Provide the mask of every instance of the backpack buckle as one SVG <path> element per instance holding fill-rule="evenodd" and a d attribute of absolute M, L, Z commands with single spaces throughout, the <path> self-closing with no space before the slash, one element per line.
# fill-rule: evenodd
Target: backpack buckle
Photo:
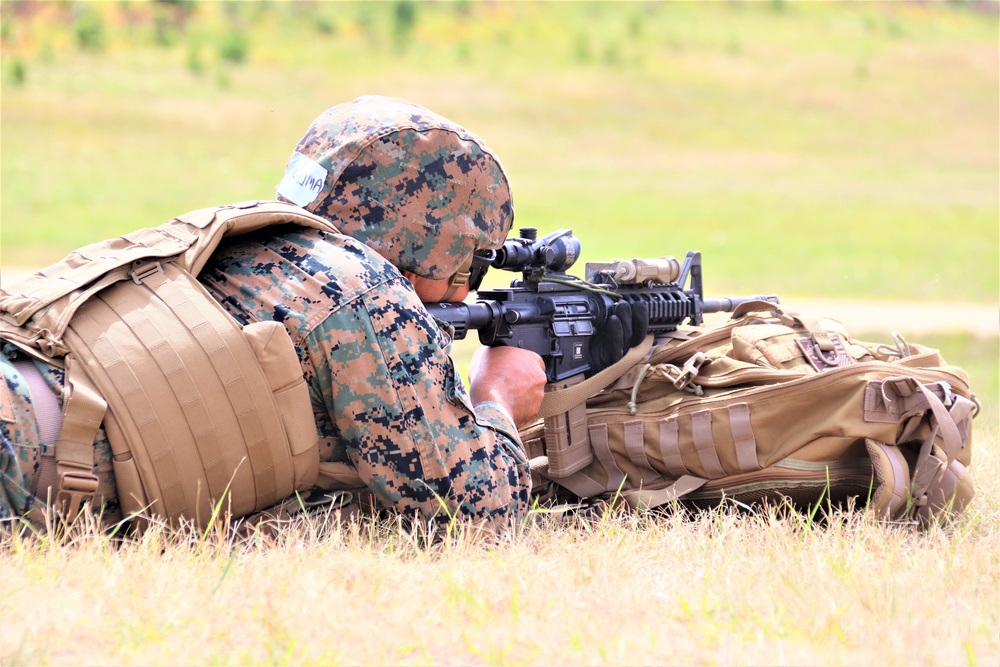
<path fill-rule="evenodd" d="M 942 398 L 942 402 L 944 406 L 949 408 L 955 403 L 955 396 L 949 383 L 943 380 L 935 383 L 940 389 L 943 395 Z"/>
<path fill-rule="evenodd" d="M 673 379 L 673 385 L 679 390 L 685 390 L 688 386 L 699 373 L 702 366 L 710 360 L 704 352 L 698 351 L 693 354 L 684 364 L 677 377 Z"/>
<path fill-rule="evenodd" d="M 93 473 L 73 470 L 64 472 L 59 475 L 58 490 L 55 501 L 58 512 L 65 520 L 70 520 L 78 514 L 83 504 L 92 501 L 96 495 L 99 485 L 99 480 Z"/>
<path fill-rule="evenodd" d="M 144 280 L 150 277 L 158 272 L 163 273 L 162 265 L 159 261 L 145 262 L 142 260 L 135 260 L 132 265 L 132 269 L 129 274 L 135 284 L 142 285 Z"/>
<path fill-rule="evenodd" d="M 671 383 L 676 389 L 689 392 L 697 396 L 702 396 L 704 392 L 701 386 L 691 383 L 699 373 L 702 366 L 711 360 L 704 352 L 696 351 L 680 368 L 670 364 L 659 364 L 655 366 L 647 363 L 642 366 L 632 387 L 631 398 L 627 405 L 631 415 L 635 415 L 637 411 L 637 399 L 639 387 L 647 376 L 659 376 Z"/>

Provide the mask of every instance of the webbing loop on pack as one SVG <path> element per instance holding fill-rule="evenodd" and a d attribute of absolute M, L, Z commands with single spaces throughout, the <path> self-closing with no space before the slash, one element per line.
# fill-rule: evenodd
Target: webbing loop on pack
<path fill-rule="evenodd" d="M 826 338 L 830 343 L 829 349 L 824 348 L 823 345 L 818 344 L 818 340 L 814 334 L 813 340 L 817 342 L 816 355 L 828 366 L 836 367 L 840 366 L 840 362 L 841 352 L 838 348 L 836 343 L 837 339 L 836 336 Z"/>
<path fill-rule="evenodd" d="M 876 352 L 890 356 L 896 356 L 902 359 L 911 355 L 912 350 L 909 344 L 901 334 L 893 331 L 892 336 L 895 345 L 891 346 L 886 344 L 881 344 L 876 347 Z"/>

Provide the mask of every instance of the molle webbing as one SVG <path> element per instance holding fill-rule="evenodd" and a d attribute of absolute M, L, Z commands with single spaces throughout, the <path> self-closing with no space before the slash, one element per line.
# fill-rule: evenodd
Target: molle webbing
<path fill-rule="evenodd" d="M 660 480 L 660 476 L 651 465 L 645 451 L 645 440 L 644 436 L 645 424 L 641 419 L 623 423 L 624 435 L 624 443 L 628 458 L 639 471 L 640 477 L 644 480 Z M 606 424 L 604 427 L 606 439 Z"/>
<path fill-rule="evenodd" d="M 671 415 L 653 421 L 642 419 L 627 420 L 613 427 L 622 435 L 614 440 L 621 443 L 612 447 L 608 423 L 593 423 L 588 426 L 589 442 L 597 461 L 603 469 L 604 476 L 585 482 L 579 481 L 585 474 L 578 474 L 568 484 L 585 485 L 589 490 L 601 486 L 603 493 L 618 491 L 627 476 L 615 460 L 629 461 L 638 473 L 629 481 L 629 485 L 658 485 L 665 479 L 677 479 L 694 476 L 684 462 L 681 452 L 681 422 L 685 424 L 685 435 L 692 444 L 686 450 L 694 454 L 706 477 L 712 479 L 761 470 L 757 457 L 756 442 L 750 419 L 749 406 L 741 401 L 724 407 L 724 412 L 728 417 L 728 427 L 722 425 L 726 441 L 732 443 L 738 468 L 726 471 L 720 459 L 713 429 L 712 410 L 700 410 L 683 417 Z M 652 461 L 647 453 L 647 435 L 650 440 L 650 451 L 656 457 Z"/>
<path fill-rule="evenodd" d="M 153 228 L 82 248 L 57 264 L 0 291 L 0 336 L 46 362 L 66 364 L 69 396 L 63 407 L 63 432 L 55 448 L 61 478 L 54 490 L 71 518 L 85 496 L 76 491 L 75 479 L 93 464 L 93 436 L 102 419 L 114 454 L 114 469 L 122 512 L 162 517 L 173 523 L 185 517 L 204 527 L 217 506 L 238 516 L 259 510 L 315 483 L 318 469 L 317 435 L 307 388 L 293 344 L 282 324 L 264 321 L 241 327 L 194 278 L 225 236 L 244 234 L 271 225 L 295 224 L 334 233 L 338 231 L 325 220 L 293 206 L 275 202 L 246 202 L 239 204 L 195 211 Z M 80 400 L 95 396 L 101 409 L 73 410 L 74 392 Z M 65 434 L 84 434 L 68 442 Z M 72 425 L 82 419 L 87 429 Z"/>
<path fill-rule="evenodd" d="M 606 424 L 597 424 L 589 427 L 590 437 L 596 460 L 603 467 L 607 477 L 606 490 L 617 490 L 625 479 L 625 475 L 615 461 L 608 439 L 608 430 Z"/>
<path fill-rule="evenodd" d="M 225 497 L 227 486 L 232 485 L 233 511 L 237 516 L 271 505 L 293 491 L 291 463 L 281 421 L 270 395 L 256 390 L 268 384 L 249 344 L 231 317 L 199 293 L 200 286 L 186 273 L 168 263 L 141 280 L 141 284 L 122 282 L 102 291 L 79 309 L 65 336 L 112 407 L 105 424 L 119 467 L 133 461 L 145 483 L 147 497 L 135 499 L 142 505 L 157 497 L 163 506 L 150 509 L 175 521 L 189 508 L 196 507 L 200 524 L 211 515 L 211 503 Z"/>
<path fill-rule="evenodd" d="M 897 333 L 894 347 L 854 340 L 842 325 L 826 318 L 803 318 L 760 303 L 762 310 L 734 313 L 731 322 L 693 331 L 632 353 L 613 371 L 571 386 L 548 389 L 540 420 L 522 430 L 523 442 L 536 447 L 531 459 L 533 479 L 542 487 L 558 485 L 583 498 L 621 499 L 630 506 L 651 508 L 678 499 L 695 506 L 731 499 L 742 504 L 786 500 L 799 504 L 859 502 L 883 520 L 924 523 L 963 510 L 975 493 L 970 471 L 972 423 L 977 405 L 964 370 L 947 364 L 936 350 L 906 343 Z M 571 423 L 559 415 L 583 403 L 586 411 L 579 434 L 567 429 L 552 439 L 553 426 Z M 566 454 L 551 443 L 573 443 L 575 466 L 560 465 Z"/>
<path fill-rule="evenodd" d="M 177 217 L 157 227 L 141 229 L 120 237 L 85 246 L 71 253 L 62 261 L 33 274 L 23 277 L 0 289 L 0 332 L 5 338 L 38 349 L 48 357 L 61 357 L 68 351 L 62 343 L 61 336 L 77 308 L 95 293 L 116 282 L 133 279 L 133 266 L 150 260 L 169 259 L 196 277 L 224 237 L 246 234 L 268 226 L 293 224 L 338 234 L 331 223 L 294 206 L 277 202 L 248 201 L 237 204 L 197 210 Z M 20 339 L 29 333 L 28 340 Z"/>
<path fill-rule="evenodd" d="M 707 409 L 694 412 L 691 416 L 691 423 L 694 446 L 701 464 L 709 476 L 713 478 L 725 476 L 726 473 L 722 466 L 712 432 L 712 411 Z"/>
<path fill-rule="evenodd" d="M 659 422 L 659 443 L 663 464 L 667 473 L 675 478 L 679 478 L 690 473 L 683 462 L 679 444 L 679 425 L 677 416 L 665 418 Z"/>

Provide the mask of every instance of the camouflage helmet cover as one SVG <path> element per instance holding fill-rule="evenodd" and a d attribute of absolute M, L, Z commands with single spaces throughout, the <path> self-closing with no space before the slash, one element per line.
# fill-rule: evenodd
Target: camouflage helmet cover
<path fill-rule="evenodd" d="M 277 187 L 278 197 L 326 218 L 347 234 L 371 247 L 396 266 L 431 279 L 447 279 L 468 261 L 476 250 L 499 248 L 513 224 L 513 205 L 508 180 L 497 158 L 474 133 L 420 106 L 397 98 L 367 96 L 328 109 L 313 122 L 288 162 L 284 178 Z"/>

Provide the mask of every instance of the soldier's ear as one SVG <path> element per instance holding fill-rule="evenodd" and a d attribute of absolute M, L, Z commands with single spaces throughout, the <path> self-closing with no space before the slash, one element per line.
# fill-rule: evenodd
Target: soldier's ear
<path fill-rule="evenodd" d="M 408 270 L 399 270 L 405 279 L 406 278 L 410 283 L 416 285 L 416 280 L 420 277 L 415 273 Z"/>

